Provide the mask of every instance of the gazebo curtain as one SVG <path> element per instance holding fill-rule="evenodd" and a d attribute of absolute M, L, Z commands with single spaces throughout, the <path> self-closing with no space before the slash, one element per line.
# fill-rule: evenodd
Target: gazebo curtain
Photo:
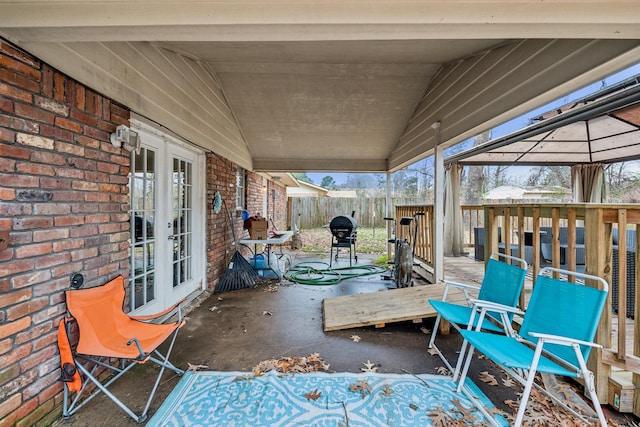
<path fill-rule="evenodd" d="M 606 198 L 604 174 L 604 168 L 602 164 L 598 163 L 593 163 L 589 164 L 577 164 L 572 166 L 571 170 L 571 174 L 573 197 L 573 201 L 577 203 L 585 202 L 598 203 L 602 203 Z"/>
<path fill-rule="evenodd" d="M 445 184 L 445 199 L 444 232 L 443 252 L 445 256 L 458 256 L 463 255 L 464 244 L 462 215 L 460 203 L 460 189 L 462 166 L 455 163 L 446 166 L 445 175 L 446 173 Z"/>

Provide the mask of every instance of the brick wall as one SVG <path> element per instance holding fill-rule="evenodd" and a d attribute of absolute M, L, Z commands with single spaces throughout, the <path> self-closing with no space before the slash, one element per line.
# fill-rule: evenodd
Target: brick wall
<path fill-rule="evenodd" d="M 129 124 L 128 111 L 0 39 L 0 228 L 10 229 L 10 246 L 0 253 L 0 425 L 33 425 L 38 419 L 51 420 L 60 415 L 61 389 L 56 328 L 65 311 L 63 291 L 68 288 L 71 273 L 82 272 L 88 286 L 98 285 L 119 274 L 128 275 L 129 202 L 128 187 L 129 158 L 127 152 L 110 144 L 109 137 L 118 124 Z"/>
<path fill-rule="evenodd" d="M 233 222 L 237 239 L 249 238 L 248 232 L 243 230 L 242 211 L 235 209 L 236 183 L 235 179 L 237 168 L 232 162 L 214 154 L 207 154 L 207 227 L 208 231 L 207 242 L 207 278 L 209 289 L 213 290 L 220 276 L 227 267 L 231 257 L 235 251 L 233 237 L 229 223 L 229 217 L 224 207 L 220 213 L 216 214 L 212 210 L 214 194 L 218 191 L 229 208 L 229 213 Z M 271 207 L 275 199 L 276 226 L 281 230 L 286 230 L 286 190 L 284 186 L 272 182 L 268 183 L 267 190 L 263 189 L 263 177 L 254 172 L 246 171 L 245 182 L 245 190 L 246 210 L 252 214 L 260 213 L 267 218 L 271 217 L 273 211 Z M 263 212 L 263 198 L 265 194 L 269 195 L 267 199 L 268 205 L 267 212 Z M 241 252 L 246 255 L 250 255 L 246 247 L 240 247 Z M 273 190 L 277 190 L 274 198 Z"/>

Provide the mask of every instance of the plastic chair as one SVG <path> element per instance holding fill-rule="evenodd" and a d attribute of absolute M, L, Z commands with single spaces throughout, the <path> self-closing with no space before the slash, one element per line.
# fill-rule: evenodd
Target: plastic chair
<path fill-rule="evenodd" d="M 475 329 L 478 325 L 478 316 L 480 309 L 475 308 L 474 304 L 478 301 L 484 301 L 511 307 L 516 307 L 523 288 L 527 269 L 527 262 L 523 259 L 500 253 L 493 253 L 487 264 L 481 287 L 449 281 L 445 281 L 445 289 L 441 300 L 430 299 L 429 302 L 438 314 L 432 332 L 428 348 L 434 349 L 447 367 L 453 374 L 453 380 L 457 378 L 466 348 L 464 341 L 454 370 L 452 366 L 435 344 L 436 338 L 441 320 L 447 321 L 458 330 L 462 327 L 469 329 Z M 481 323 L 481 329 L 491 331 L 512 334 L 511 324 L 513 313 L 505 315 L 495 312 L 489 312 Z M 450 286 L 459 288 L 465 293 L 466 305 L 455 304 L 446 300 Z M 469 290 L 478 290 L 477 299 L 472 299 L 469 294 Z M 503 259 L 509 263 L 498 260 Z"/>
<path fill-rule="evenodd" d="M 608 291 L 608 283 L 599 277 L 547 267 L 542 269 L 536 283 L 519 333 L 514 336 L 498 335 L 480 331 L 465 330 L 460 332 L 470 345 L 458 385 L 459 392 L 462 388 L 475 348 L 500 366 L 523 385 L 524 389 L 514 425 L 521 426 L 532 386 L 535 386 L 558 404 L 585 422 L 592 424 L 586 418 L 546 391 L 533 381 L 537 372 L 583 379 L 602 426 L 607 424 L 595 390 L 593 373 L 587 369 L 586 362 L 592 347 L 602 347 L 593 342 Z M 594 286 L 599 284 L 601 289 L 578 283 L 574 283 L 546 276 L 552 272 L 556 272 L 565 276 L 572 275 L 577 278 L 593 281 Z M 481 308 L 480 316 L 483 317 L 488 309 L 494 311 L 495 307 Z"/>
<path fill-rule="evenodd" d="M 170 363 L 168 359 L 173 347 L 178 331 L 186 322 L 181 317 L 180 306 L 176 305 L 160 313 L 150 316 L 130 316 L 123 312 L 124 293 L 124 277 L 120 276 L 104 285 L 91 288 L 66 291 L 67 317 L 62 321 L 58 336 L 62 363 L 62 381 L 64 381 L 63 416 L 68 418 L 102 391 L 137 422 L 143 422 L 147 418 L 147 413 L 165 368 L 180 374 L 185 373 Z M 107 388 L 135 366 L 151 361 L 161 367 L 142 414 L 137 415 Z M 167 324 L 145 323 L 169 313 L 178 308 L 178 321 Z M 76 347 L 69 345 L 68 339 L 71 325 L 75 322 L 78 326 L 79 337 Z M 170 338 L 170 344 L 164 355 L 157 350 L 159 346 Z M 97 377 L 104 377 L 105 369 L 116 374 L 103 383 Z M 118 367 L 109 364 L 109 358 L 121 359 Z M 90 383 L 96 387 L 90 394 L 84 393 Z M 66 327 L 63 331 L 62 324 Z"/>

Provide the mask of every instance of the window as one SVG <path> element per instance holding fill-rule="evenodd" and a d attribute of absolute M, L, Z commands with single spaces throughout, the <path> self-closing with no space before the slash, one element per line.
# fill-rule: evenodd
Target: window
<path fill-rule="evenodd" d="M 245 209 L 245 169 L 238 166 L 236 173 L 236 209 Z"/>

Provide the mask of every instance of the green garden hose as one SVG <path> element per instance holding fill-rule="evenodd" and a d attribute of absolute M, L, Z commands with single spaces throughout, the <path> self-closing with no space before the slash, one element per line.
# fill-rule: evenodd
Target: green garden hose
<path fill-rule="evenodd" d="M 286 279 L 299 284 L 324 286 L 329 285 L 334 285 L 343 280 L 370 275 L 384 273 L 387 269 L 374 265 L 364 265 L 345 267 L 338 267 L 334 268 L 328 267 L 328 264 L 323 262 L 302 262 L 290 267 L 285 276 Z M 318 266 L 319 264 L 323 267 Z"/>

